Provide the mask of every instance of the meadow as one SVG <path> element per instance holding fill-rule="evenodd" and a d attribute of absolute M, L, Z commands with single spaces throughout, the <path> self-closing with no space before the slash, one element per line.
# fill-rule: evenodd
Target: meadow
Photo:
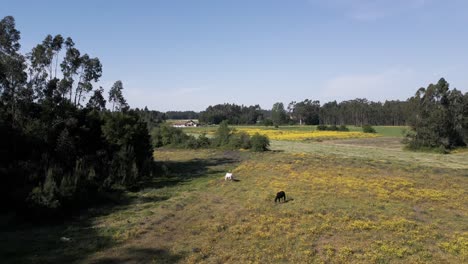
<path fill-rule="evenodd" d="M 339 139 L 339 136 L 328 137 L 326 133 L 338 134 L 341 132 L 331 131 L 317 131 L 317 126 L 313 126 L 305 125 L 301 126 L 297 125 L 291 126 L 280 126 L 277 128 L 270 126 L 257 126 L 240 125 L 236 126 L 229 126 L 238 131 L 243 131 L 250 132 L 249 134 L 257 132 L 264 134 L 276 136 L 276 135 L 281 133 L 304 134 L 300 140 L 307 139 L 306 133 L 324 133 L 323 139 Z M 404 130 L 409 128 L 403 126 L 376 126 L 373 128 L 377 131 L 377 135 L 368 134 L 364 135 L 357 133 L 353 136 L 344 136 L 342 138 L 347 138 L 351 137 L 358 138 L 379 136 L 390 137 L 403 137 Z M 182 128 L 187 133 L 197 135 L 202 133 L 213 134 L 219 126 L 213 125 L 212 126 L 190 127 Z M 350 132 L 358 132 L 362 132 L 362 127 L 358 126 L 347 126 Z M 285 138 L 275 138 L 279 140 L 285 140 Z M 312 135 L 310 139 L 314 138 Z M 340 133 L 345 135 L 346 133 Z M 321 137 L 315 137 L 317 139 Z"/>
<path fill-rule="evenodd" d="M 207 263 L 468 263 L 468 152 L 462 151 L 447 155 L 404 151 L 400 142 L 401 138 L 380 136 L 376 137 L 314 141 L 271 141 L 272 152 L 254 153 L 246 151 L 157 149 L 153 154 L 161 169 L 162 176 L 149 182 L 139 191 L 122 193 L 115 198 L 115 203 L 90 209 L 63 224 L 38 228 L 24 224 L 13 230 L 5 227 L 8 218 L 3 216 L 0 234 L 0 255 L 9 263 Z M 281 190 L 286 191 L 286 203 L 274 203 L 275 193 Z M 225 181 L 223 177 L 226 171 L 233 171 L 236 181 Z M 68 242 L 60 241 L 61 237 L 71 238 Z"/>

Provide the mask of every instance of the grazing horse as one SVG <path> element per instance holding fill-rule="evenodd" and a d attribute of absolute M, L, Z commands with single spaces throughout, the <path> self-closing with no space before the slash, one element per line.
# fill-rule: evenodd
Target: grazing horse
<path fill-rule="evenodd" d="M 283 202 L 286 202 L 286 195 L 284 191 L 281 191 L 276 194 L 275 203 L 278 201 L 281 202 L 281 198 L 283 198 Z"/>
<path fill-rule="evenodd" d="M 231 173 L 226 173 L 225 178 L 225 180 L 233 180 L 233 174 Z"/>

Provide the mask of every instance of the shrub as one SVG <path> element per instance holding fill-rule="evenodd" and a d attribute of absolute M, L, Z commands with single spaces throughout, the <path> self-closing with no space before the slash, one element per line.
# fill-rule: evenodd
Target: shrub
<path fill-rule="evenodd" d="M 213 146 L 216 147 L 221 147 L 225 146 L 229 144 L 229 136 L 230 138 L 232 132 L 230 128 L 228 126 L 228 122 L 225 120 L 221 122 L 218 128 L 212 141 Z"/>
<path fill-rule="evenodd" d="M 198 146 L 201 148 L 207 148 L 211 145 L 211 141 L 210 140 L 206 135 L 206 133 L 202 133 L 197 139 L 198 143 Z"/>
<path fill-rule="evenodd" d="M 269 150 L 270 143 L 268 137 L 257 133 L 253 135 L 250 140 L 251 146 L 251 150 L 254 151 L 260 152 Z"/>
<path fill-rule="evenodd" d="M 189 139 L 190 141 L 190 136 L 184 133 L 181 129 L 173 127 L 165 123 L 157 127 L 153 128 L 151 135 L 152 139 L 152 143 L 154 148 L 171 145 L 175 147 L 178 146 L 184 146 Z"/>
<path fill-rule="evenodd" d="M 340 125 L 339 127 L 335 125 L 328 126 L 324 125 L 318 125 L 317 128 L 317 130 L 322 131 L 341 131 L 345 132 L 350 130 L 344 125 Z"/>
<path fill-rule="evenodd" d="M 273 121 L 270 119 L 266 119 L 264 120 L 263 121 L 263 125 L 266 126 L 273 126 Z"/>
<path fill-rule="evenodd" d="M 229 142 L 226 146 L 232 149 L 237 149 L 241 148 L 244 149 L 248 149 L 251 147 L 250 136 L 245 132 L 240 132 L 232 134 L 229 138 Z"/>
<path fill-rule="evenodd" d="M 340 128 L 339 126 L 338 131 L 343 131 L 346 132 L 350 130 L 344 125 L 340 125 Z"/>
<path fill-rule="evenodd" d="M 251 149 L 253 145 L 249 134 L 245 132 L 236 132 L 227 126 L 227 122 L 223 121 L 217 131 L 213 139 L 208 138 L 205 133 L 201 134 L 198 138 L 184 133 L 182 129 L 172 127 L 166 124 L 162 124 L 158 127 L 155 127 L 152 132 L 152 142 L 154 147 L 162 147 L 164 146 L 176 148 L 186 148 L 191 149 L 215 147 L 215 148 L 232 149 Z M 268 149 L 269 143 L 268 137 L 259 135 L 260 137 L 256 139 L 256 151 L 263 151 Z"/>
<path fill-rule="evenodd" d="M 370 125 L 363 125 L 362 128 L 364 133 L 376 133 L 376 130 Z"/>
<path fill-rule="evenodd" d="M 54 180 L 53 169 L 49 169 L 44 183 L 42 186 L 38 186 L 33 189 L 30 194 L 28 198 L 30 204 L 34 209 L 35 207 L 42 208 L 55 209 L 59 207 L 60 203 L 58 199 L 58 190 L 57 185 Z"/>
<path fill-rule="evenodd" d="M 323 125 L 318 125 L 316 129 L 320 131 L 323 131 L 328 130 L 327 126 L 322 124 Z"/>
<path fill-rule="evenodd" d="M 188 136 L 184 143 L 184 147 L 190 149 L 196 149 L 200 147 L 199 142 L 194 136 Z"/>

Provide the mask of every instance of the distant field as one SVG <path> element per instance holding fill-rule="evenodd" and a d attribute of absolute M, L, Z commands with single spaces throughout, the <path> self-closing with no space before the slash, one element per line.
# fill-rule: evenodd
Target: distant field
<path fill-rule="evenodd" d="M 468 152 L 464 151 L 449 155 L 403 152 L 398 138 L 379 137 L 373 138 L 314 142 L 272 141 L 272 152 L 254 153 L 243 151 L 199 150 L 155 150 L 155 159 L 163 168 L 164 176 L 146 184 L 146 188 L 137 192 L 128 192 L 113 205 L 88 210 L 74 221 L 53 227 L 20 227 L 16 230 L 4 227 L 0 231 L 0 254 L 4 263 L 123 263 L 412 263 L 467 263 L 468 257 Z M 274 194 L 280 190 L 286 191 L 287 203 L 274 204 Z M 226 171 L 233 171 L 237 181 L 224 181 L 223 176 Z M 60 237 L 72 238 L 70 242 L 60 242 Z"/>
<path fill-rule="evenodd" d="M 408 128 L 404 126 L 373 126 L 376 130 L 378 135 L 388 137 L 403 137 L 403 131 Z M 188 133 L 195 134 L 199 134 L 204 132 L 209 133 L 215 132 L 218 126 L 212 125 L 214 126 L 192 127 L 182 128 Z M 317 126 L 281 126 L 276 130 L 283 131 L 299 131 L 303 132 L 310 131 L 315 131 Z M 246 129 L 252 129 L 275 130 L 275 127 L 269 126 L 271 127 L 262 126 L 229 126 L 233 128 Z M 362 132 L 362 128 L 354 126 L 347 126 L 350 131 Z"/>
<path fill-rule="evenodd" d="M 447 155 L 433 153 L 415 152 L 404 150 L 399 138 L 385 138 L 356 139 L 325 141 L 320 143 L 272 141 L 270 147 L 274 150 L 284 151 L 290 153 L 308 153 L 326 157 L 331 157 L 358 160 L 374 163 L 378 166 L 382 164 L 389 164 L 403 168 L 429 167 L 438 168 L 464 169 L 468 171 L 468 152 L 464 151 Z"/>

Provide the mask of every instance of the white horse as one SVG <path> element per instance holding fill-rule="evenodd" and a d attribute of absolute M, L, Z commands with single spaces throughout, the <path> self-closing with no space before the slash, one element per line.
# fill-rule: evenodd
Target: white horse
<path fill-rule="evenodd" d="M 225 180 L 233 180 L 233 174 L 231 173 L 226 173 L 225 178 Z"/>

